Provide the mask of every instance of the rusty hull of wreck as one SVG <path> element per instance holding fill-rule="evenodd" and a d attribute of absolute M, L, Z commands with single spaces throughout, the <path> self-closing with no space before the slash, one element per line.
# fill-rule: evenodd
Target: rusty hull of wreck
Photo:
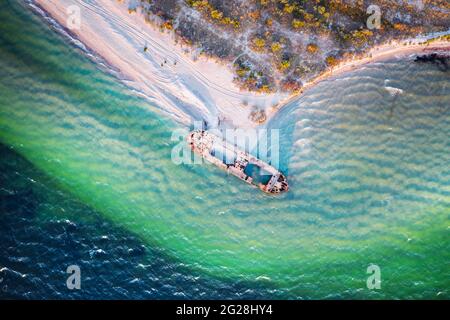
<path fill-rule="evenodd" d="M 288 191 L 289 188 L 286 177 L 279 171 L 267 163 L 239 149 L 238 147 L 227 142 L 222 138 L 203 130 L 196 130 L 189 133 L 187 141 L 192 150 L 209 162 L 235 176 L 251 185 L 259 187 L 264 192 L 270 194 L 279 194 Z M 260 170 L 267 172 L 270 179 L 265 183 L 257 183 L 254 178 L 246 173 L 247 166 L 255 166 Z M 220 159 L 215 154 L 218 149 L 222 154 L 222 158 L 228 159 Z M 233 161 L 228 161 L 231 156 Z"/>

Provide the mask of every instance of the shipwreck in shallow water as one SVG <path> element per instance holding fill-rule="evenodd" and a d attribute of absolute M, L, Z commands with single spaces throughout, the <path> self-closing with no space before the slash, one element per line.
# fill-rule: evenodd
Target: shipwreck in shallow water
<path fill-rule="evenodd" d="M 189 133 L 187 140 L 192 150 L 200 155 L 205 159 L 213 164 L 244 181 L 250 184 L 258 187 L 263 191 L 270 194 L 277 194 L 288 191 L 289 187 L 285 176 L 275 168 L 267 163 L 241 150 L 234 145 L 231 145 L 221 138 L 213 134 L 203 130 L 196 130 Z"/>

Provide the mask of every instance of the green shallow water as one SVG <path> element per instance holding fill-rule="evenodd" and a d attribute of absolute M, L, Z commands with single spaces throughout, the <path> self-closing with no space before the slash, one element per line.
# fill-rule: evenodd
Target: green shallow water
<path fill-rule="evenodd" d="M 171 151 L 175 144 L 170 138 L 177 124 L 159 114 L 156 109 L 103 71 L 22 5 L 2 1 L 0 35 L 0 141 L 9 146 L 55 180 L 60 188 L 99 212 L 105 219 L 138 236 L 144 243 L 161 249 L 166 256 L 193 271 L 230 282 L 243 281 L 281 290 L 291 298 L 449 298 L 450 146 L 450 97 L 449 74 L 432 66 L 396 61 L 372 64 L 361 70 L 321 84 L 284 109 L 268 124 L 268 128 L 280 129 L 281 169 L 287 173 L 292 190 L 279 197 L 269 197 L 209 165 L 177 166 L 171 161 Z M 372 263 L 379 265 L 382 273 L 382 290 L 366 289 L 366 268 Z M 385 88 L 386 78 L 389 86 L 401 88 L 404 93 L 394 98 Z M 47 215 L 56 215 L 50 209 Z"/>

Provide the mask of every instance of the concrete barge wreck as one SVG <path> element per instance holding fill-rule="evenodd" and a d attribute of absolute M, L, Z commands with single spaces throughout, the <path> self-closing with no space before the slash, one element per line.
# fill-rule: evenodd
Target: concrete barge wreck
<path fill-rule="evenodd" d="M 264 192 L 271 194 L 277 194 L 288 191 L 288 185 L 286 177 L 274 167 L 263 161 L 241 150 L 235 146 L 228 143 L 223 139 L 209 132 L 202 130 L 196 130 L 189 133 L 187 140 L 192 150 L 201 156 L 206 160 L 242 180 L 250 184 L 258 187 Z"/>

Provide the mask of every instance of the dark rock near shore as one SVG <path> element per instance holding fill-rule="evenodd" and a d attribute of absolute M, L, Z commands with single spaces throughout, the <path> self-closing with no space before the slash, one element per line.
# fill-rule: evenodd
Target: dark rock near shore
<path fill-rule="evenodd" d="M 450 54 L 445 54 L 431 53 L 433 54 L 429 54 L 418 56 L 416 57 L 415 62 L 424 63 L 431 63 L 437 65 L 440 70 L 444 72 L 446 72 L 450 70 Z"/>

